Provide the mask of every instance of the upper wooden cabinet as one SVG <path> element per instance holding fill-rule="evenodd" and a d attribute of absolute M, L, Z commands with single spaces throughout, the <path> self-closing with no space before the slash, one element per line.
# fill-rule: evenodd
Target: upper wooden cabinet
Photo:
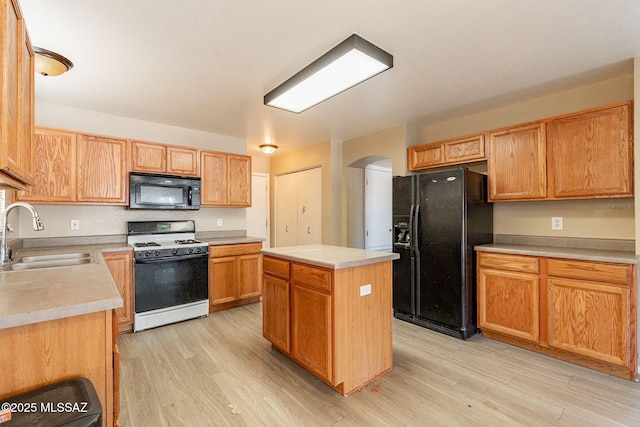
<path fill-rule="evenodd" d="M 198 175 L 198 160 L 197 149 L 186 147 L 173 146 L 141 141 L 131 141 L 131 170 L 135 171 L 155 173 L 163 173 L 181 175 Z"/>
<path fill-rule="evenodd" d="M 36 167 L 35 184 L 30 190 L 17 192 L 16 200 L 40 203 L 71 203 L 127 205 L 127 179 L 128 149 L 127 140 L 93 135 L 79 134 L 55 129 L 37 128 L 35 135 L 35 161 Z"/>
<path fill-rule="evenodd" d="M 15 188 L 23 189 L 33 183 L 33 128 L 34 54 L 22 15 L 17 0 L 2 1 L 0 8 L 0 19 L 2 23 L 0 27 L 0 74 L 2 78 L 0 90 L 0 184 Z"/>
<path fill-rule="evenodd" d="M 536 123 L 493 132 L 488 134 L 489 155 L 487 167 L 488 171 L 489 201 L 495 201 L 541 199 L 546 197 L 546 151 L 544 123 Z"/>
<path fill-rule="evenodd" d="M 201 200 L 201 206 L 223 206 L 246 207 L 251 206 L 251 157 L 248 156 L 201 150 L 200 152 Z"/>
<path fill-rule="evenodd" d="M 632 105 L 630 101 L 620 104 L 560 117 L 549 121 L 547 130 L 549 194 L 549 198 L 621 197 L 633 197 L 632 154 Z"/>
<path fill-rule="evenodd" d="M 408 170 L 419 170 L 456 164 L 461 164 L 486 160 L 485 151 L 485 139 L 484 134 L 470 136 L 425 144 L 418 146 L 408 148 Z"/>

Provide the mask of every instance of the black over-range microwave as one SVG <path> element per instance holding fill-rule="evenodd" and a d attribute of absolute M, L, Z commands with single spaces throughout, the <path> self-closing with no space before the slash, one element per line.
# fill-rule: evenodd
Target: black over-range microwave
<path fill-rule="evenodd" d="M 130 194 L 129 209 L 143 209 L 196 210 L 200 209 L 200 199 L 201 179 L 198 177 L 190 177 L 141 173 L 130 173 Z"/>

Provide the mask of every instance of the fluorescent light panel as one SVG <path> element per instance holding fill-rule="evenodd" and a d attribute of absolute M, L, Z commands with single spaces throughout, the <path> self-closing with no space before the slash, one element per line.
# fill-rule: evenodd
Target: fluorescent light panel
<path fill-rule="evenodd" d="M 297 113 L 301 112 L 363 81 L 392 67 L 394 58 L 386 52 L 358 36 L 354 34 L 334 48 L 267 94 L 264 98 L 264 104 Z"/>

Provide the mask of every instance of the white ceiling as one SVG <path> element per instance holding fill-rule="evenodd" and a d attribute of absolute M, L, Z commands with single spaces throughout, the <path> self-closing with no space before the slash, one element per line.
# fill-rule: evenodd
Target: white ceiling
<path fill-rule="evenodd" d="M 61 105 L 244 138 L 252 155 L 258 144 L 270 141 L 282 147 L 278 153 L 331 138 L 347 139 L 405 123 L 420 121 L 437 121 L 542 94 L 565 87 L 631 72 L 633 57 L 640 55 L 640 0 L 485 0 L 481 1 L 409 0 L 186 0 L 20 0 L 33 45 L 58 52 L 73 61 L 74 69 L 59 77 L 36 76 L 36 99 Z M 299 115 L 262 105 L 265 94 L 354 32 L 395 56 L 393 68 Z"/>

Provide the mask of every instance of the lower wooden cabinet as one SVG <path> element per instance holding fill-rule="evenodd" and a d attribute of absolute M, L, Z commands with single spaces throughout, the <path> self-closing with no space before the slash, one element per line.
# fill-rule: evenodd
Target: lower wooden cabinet
<path fill-rule="evenodd" d="M 274 277 L 268 274 L 263 275 L 263 336 L 273 343 L 273 345 L 285 353 L 290 353 L 290 321 L 289 317 L 290 313 L 290 283 L 287 278 Z M 267 262 L 265 258 L 265 272 L 266 272 Z"/>
<path fill-rule="evenodd" d="M 131 251 L 122 252 L 104 253 L 103 257 L 111 273 L 120 293 L 124 303 L 123 307 L 115 310 L 117 315 L 118 329 L 119 333 L 132 332 L 134 316 L 133 315 L 133 255 Z"/>
<path fill-rule="evenodd" d="M 625 378 L 635 379 L 637 366 L 636 327 L 635 265 L 478 252 L 478 325 L 484 335 L 502 340 Z"/>
<path fill-rule="evenodd" d="M 241 244 L 209 246 L 209 297 L 210 311 L 215 311 L 258 301 L 261 295 L 262 256 L 260 252 L 262 243 L 245 243 Z"/>

